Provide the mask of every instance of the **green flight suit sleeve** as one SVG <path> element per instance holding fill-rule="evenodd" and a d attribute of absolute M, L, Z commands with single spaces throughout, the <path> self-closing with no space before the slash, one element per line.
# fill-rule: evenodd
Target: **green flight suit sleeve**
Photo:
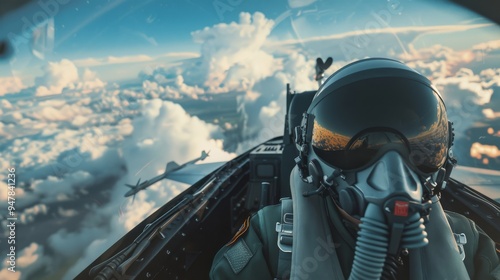
<path fill-rule="evenodd" d="M 248 230 L 231 245 L 224 245 L 215 256 L 210 273 L 210 279 L 215 280 L 238 279 L 255 279 L 262 280 L 273 279 L 277 269 L 278 250 L 276 246 L 272 246 L 272 242 L 277 243 L 277 234 L 275 230 L 274 231 L 276 222 L 280 221 L 280 205 L 273 205 L 262 208 L 257 214 L 252 216 Z"/>
<path fill-rule="evenodd" d="M 500 280 L 500 261 L 496 250 L 494 241 L 478 226 L 471 220 L 457 213 L 446 211 L 447 218 L 454 233 L 465 233 L 467 240 L 467 244 L 464 245 L 465 256 L 464 263 L 471 279 L 483 280 L 487 280 L 491 279 Z"/>

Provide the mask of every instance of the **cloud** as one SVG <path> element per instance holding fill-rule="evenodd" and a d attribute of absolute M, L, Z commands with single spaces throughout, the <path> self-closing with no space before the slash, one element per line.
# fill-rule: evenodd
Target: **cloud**
<path fill-rule="evenodd" d="M 35 81 L 36 86 L 35 93 L 36 96 L 44 96 L 62 93 L 64 89 L 79 90 L 84 93 L 87 93 L 97 88 L 103 88 L 106 84 L 97 77 L 96 74 L 88 69 L 85 69 L 83 74 L 80 78 L 76 65 L 71 61 L 67 59 L 63 59 L 59 62 L 49 62 L 44 70 L 44 76 L 36 78 Z"/>
<path fill-rule="evenodd" d="M 167 58 L 184 59 L 193 58 L 197 58 L 201 55 L 199 53 L 195 52 L 168 52 L 170 53 L 165 53 L 158 56 L 158 58 Z"/>
<path fill-rule="evenodd" d="M 115 56 L 110 56 L 103 58 L 92 58 L 78 59 L 73 61 L 76 66 L 83 67 L 90 67 L 104 65 L 121 64 L 136 63 L 153 61 L 153 58 L 151 56 L 140 54 L 141 55 L 127 56 L 123 56 L 119 57 Z"/>
<path fill-rule="evenodd" d="M 59 63 L 55 62 L 49 62 L 44 71 L 44 76 L 37 78 L 35 81 L 35 83 L 40 86 L 36 89 L 36 96 L 43 96 L 53 94 L 60 94 L 64 88 L 74 89 L 74 83 L 78 81 L 78 69 L 71 61 L 67 59 L 62 59 Z"/>
<path fill-rule="evenodd" d="M 164 76 L 160 75 L 156 75 L 153 79 L 158 81 L 153 81 L 147 80 L 143 81 L 142 87 L 144 93 L 153 99 L 158 98 L 165 98 L 178 99 L 186 97 L 193 99 L 198 99 L 198 95 L 202 94 L 206 91 L 196 85 L 192 86 L 185 84 L 183 76 L 179 75 L 176 76 L 173 82 L 169 82 Z M 163 80 L 165 86 L 159 85 Z"/>
<path fill-rule="evenodd" d="M 440 45 L 435 45 L 425 48 L 417 49 L 411 44 L 410 44 L 406 53 L 402 53 L 399 58 L 413 68 L 417 69 L 431 80 L 441 77 L 454 76 L 456 71 L 472 61 L 476 58 L 475 54 L 469 50 L 456 51 L 452 48 Z"/>
<path fill-rule="evenodd" d="M 48 210 L 48 207 L 44 204 L 38 204 L 26 209 L 20 213 L 19 219 L 21 223 L 26 224 L 27 224 L 34 221 L 36 216 L 41 215 L 46 215 Z"/>
<path fill-rule="evenodd" d="M 69 197 L 75 194 L 78 187 L 84 186 L 93 181 L 93 177 L 87 172 L 83 171 L 78 171 L 73 173 L 65 174 L 63 178 L 53 177 L 55 176 L 50 176 L 43 180 L 35 180 L 31 185 L 31 189 L 33 190 L 33 194 L 38 196 L 38 199 L 36 200 L 46 204 L 51 203 L 55 201 L 62 201 L 69 200 Z"/>
<path fill-rule="evenodd" d="M 157 61 L 163 59 L 172 59 L 177 60 L 193 58 L 199 57 L 200 53 L 188 52 L 169 52 L 157 56 L 153 56 L 142 54 L 126 56 L 111 56 L 99 58 L 94 58 L 90 57 L 88 58 L 72 60 L 74 64 L 79 67 L 94 67 L 99 66 L 121 64 L 125 64 L 144 63 Z"/>
<path fill-rule="evenodd" d="M 124 141 L 124 153 L 132 158 L 140 154 L 142 158 L 155 160 L 161 168 L 150 174 L 153 175 L 159 170 L 164 170 L 165 160 L 163 157 L 158 158 L 158 155 L 165 154 L 172 158 L 188 159 L 197 157 L 202 150 L 213 150 L 210 155 L 209 159 L 217 161 L 223 159 L 233 156 L 222 151 L 222 132 L 219 127 L 204 122 L 198 118 L 188 115 L 180 105 L 170 102 L 162 101 L 158 99 L 149 101 L 140 101 L 141 107 L 142 117 L 133 121 L 134 133 Z M 128 164 L 129 169 L 133 174 L 140 169 L 145 162 L 135 161 Z M 140 145 L 146 141 L 150 143 L 147 145 Z M 171 149 L 175 146 L 175 150 Z M 195 135 L 198 137 L 191 137 Z"/>
<path fill-rule="evenodd" d="M 201 45 L 201 57 L 183 63 L 179 66 L 170 68 L 161 67 L 141 73 L 143 92 L 151 98 L 186 98 L 197 99 L 201 94 L 212 93 L 245 92 L 245 97 L 239 101 L 242 108 L 241 113 L 247 112 L 247 121 L 241 130 L 245 139 L 256 138 L 243 147 L 247 147 L 256 141 L 263 141 L 282 133 L 284 111 L 281 105 L 285 103 L 285 95 L 284 90 L 287 83 L 291 83 L 294 89 L 300 91 L 318 87 L 314 79 L 314 60 L 301 52 L 293 52 L 285 56 L 270 49 L 266 49 L 265 45 L 274 26 L 274 22 L 258 12 L 252 15 L 248 13 L 240 13 L 239 21 L 228 24 L 223 23 L 192 32 L 193 40 Z M 269 123 L 274 123 L 273 127 L 269 128 Z M 271 116 L 271 111 L 276 113 Z"/>
<path fill-rule="evenodd" d="M 122 163 L 117 148 L 113 147 L 116 141 L 122 141 L 124 137 L 132 132 L 129 119 L 116 115 L 122 119 L 118 121 L 112 117 L 104 117 L 116 111 L 101 112 L 100 118 L 111 123 L 97 124 L 91 127 L 73 126 L 77 122 L 95 112 L 85 105 L 81 106 L 77 103 L 67 104 L 63 101 L 50 100 L 42 102 L 41 108 L 36 106 L 31 111 L 26 113 L 27 117 L 19 120 L 16 125 L 17 129 L 10 127 L 14 124 L 0 125 L 0 131 L 21 131 L 32 130 L 34 134 L 17 136 L 11 142 L 11 148 L 3 151 L 0 163 L 0 168 L 8 168 L 13 165 L 23 174 L 22 181 L 27 184 L 27 188 L 20 188 L 16 191 L 16 195 L 23 198 L 18 202 L 18 206 L 29 207 L 41 202 L 48 203 L 54 203 L 77 197 L 78 191 L 85 187 L 91 186 L 93 181 L 98 181 L 107 176 L 120 176 Z M 1 190 L 0 195 L 5 198 L 7 194 Z M 4 205 L 7 199 L 2 199 L 0 205 Z M 3 182 L 4 176 L 0 175 Z M 80 100 L 83 104 L 86 100 Z"/>
<path fill-rule="evenodd" d="M 5 109 L 11 109 L 13 108 L 11 103 L 6 99 L 2 99 L 1 101 L 0 99 L 0 108 Z"/>
<path fill-rule="evenodd" d="M 95 89 L 104 88 L 106 84 L 106 83 L 101 80 L 97 77 L 96 73 L 88 69 L 85 69 L 81 78 L 81 80 L 77 85 L 76 87 L 82 91 L 83 93 L 87 93 Z"/>
<path fill-rule="evenodd" d="M 493 110 L 489 108 L 485 108 L 487 109 L 483 109 L 482 111 L 485 117 L 489 119 L 493 119 L 500 118 L 500 112 L 496 112 Z"/>
<path fill-rule="evenodd" d="M 42 121 L 48 121 L 46 122 L 55 121 L 75 121 L 75 118 L 79 117 L 81 118 L 89 115 L 93 113 L 91 109 L 87 107 L 79 106 L 75 104 L 65 104 L 61 106 L 44 106 L 39 110 L 32 113 L 31 116 L 35 119 Z"/>
<path fill-rule="evenodd" d="M 42 257 L 47 260 L 45 267 L 49 273 L 59 265 L 68 265 L 65 255 L 59 252 L 65 247 L 52 248 L 51 244 L 59 243 L 72 250 L 82 252 L 91 241 L 85 236 L 94 236 L 98 231 L 81 231 L 76 227 L 89 211 L 86 207 L 95 208 L 91 199 L 105 201 L 106 193 L 110 191 L 115 181 L 125 173 L 125 162 L 118 149 L 124 137 L 132 133 L 131 120 L 126 116 L 133 116 L 126 109 L 122 91 L 110 91 L 73 99 L 62 99 L 58 96 L 38 103 L 36 99 L 18 100 L 1 103 L 5 107 L 20 108 L 24 110 L 16 122 L 17 132 L 25 132 L 29 129 L 35 133 L 15 136 L 11 141 L 8 149 L 2 150 L 1 169 L 15 166 L 18 174 L 22 174 L 17 181 L 16 196 L 16 209 L 19 215 L 19 221 L 36 229 L 43 228 L 37 236 L 32 236 L 29 240 L 45 245 L 47 256 Z M 6 172 L 0 175 L 0 206 L 6 207 L 7 195 Z M 29 279 L 31 268 L 20 267 L 17 275 L 22 279 Z M 19 240 L 18 250 L 29 247 L 25 240 Z M 0 130 L 9 129 L 13 124 L 0 122 Z M 71 245 L 63 243 L 76 236 Z M 65 231 L 56 232 L 62 226 Z M 54 240 L 49 245 L 47 240 Z M 5 274 L 11 277 L 15 274 Z M 92 125 L 86 126 L 89 121 Z"/>
<path fill-rule="evenodd" d="M 44 247 L 36 243 L 32 243 L 23 249 L 19 254 L 16 259 L 16 266 L 15 268 L 16 272 L 12 272 L 7 270 L 7 266 L 8 262 L 6 257 L 3 263 L 3 268 L 0 272 L 0 279 L 30 279 L 30 277 L 33 277 L 33 274 L 41 269 L 48 268 L 49 270 L 53 270 L 50 268 L 51 260 L 48 256 L 44 255 Z"/>
<path fill-rule="evenodd" d="M 0 279 L 4 279 L 15 280 L 21 279 L 21 272 L 18 270 L 17 270 L 14 272 L 9 271 L 7 268 L 5 268 L 0 271 Z"/>
<path fill-rule="evenodd" d="M 471 157 L 481 160 L 484 157 L 495 158 L 500 157 L 500 148 L 494 145 L 484 145 L 480 143 L 476 142 L 472 144 L 470 152 Z"/>
<path fill-rule="evenodd" d="M 107 228 L 91 227 L 83 227 L 78 230 L 73 232 L 69 232 L 65 229 L 61 229 L 56 233 L 50 236 L 48 243 L 51 249 L 56 251 L 57 255 L 65 257 L 73 257 L 81 255 L 81 251 L 90 243 L 101 235 L 106 232 Z"/>
<path fill-rule="evenodd" d="M 199 65 L 190 77 L 184 77 L 190 80 L 193 78 L 201 78 L 204 82 L 203 86 L 207 87 L 207 91 L 214 93 L 221 92 L 227 92 L 231 90 L 244 90 L 248 89 L 258 80 L 271 75 L 275 71 L 281 68 L 279 61 L 270 54 L 261 49 L 262 48 L 271 31 L 274 24 L 272 20 L 266 18 L 262 13 L 257 12 L 251 16 L 249 13 L 241 13 L 239 19 L 239 23 L 233 22 L 229 24 L 222 23 L 196 31 L 191 33 L 194 42 L 201 44 L 201 55 Z"/>
<path fill-rule="evenodd" d="M 492 53 L 491 52 L 499 53 L 500 51 L 500 40 L 491 40 L 493 41 L 489 41 L 477 44 L 472 47 L 473 52 L 474 51 L 488 52 Z"/>
<path fill-rule="evenodd" d="M 471 69 L 464 68 L 460 68 L 453 76 L 438 78 L 433 81 L 435 85 L 443 89 L 443 94 L 448 103 L 452 103 L 455 106 L 459 106 L 466 102 L 470 102 L 479 105 L 483 105 L 489 102 L 492 94 L 493 94 L 493 90 L 485 87 L 483 81 L 480 76 L 475 74 Z M 451 87 L 454 90 L 450 90 Z"/>
<path fill-rule="evenodd" d="M 26 87 L 22 82 L 21 78 L 19 77 L 11 76 L 13 77 L 0 77 L 0 96 L 2 96 L 6 94 L 16 93 L 20 91 Z"/>

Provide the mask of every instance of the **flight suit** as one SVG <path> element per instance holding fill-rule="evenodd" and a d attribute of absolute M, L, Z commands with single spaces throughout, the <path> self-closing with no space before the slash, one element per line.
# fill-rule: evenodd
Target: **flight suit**
<path fill-rule="evenodd" d="M 240 230 L 233 240 L 218 251 L 214 259 L 210 273 L 210 279 L 256 279 L 260 280 L 277 279 L 278 261 L 280 254 L 277 244 L 278 235 L 275 229 L 276 223 L 280 221 L 281 205 L 273 205 L 265 207 L 256 213 Z M 485 280 L 490 279 L 500 280 L 500 262 L 496 251 L 494 242 L 471 220 L 459 214 L 451 212 L 446 212 L 447 219 L 453 232 L 458 233 L 465 233 L 468 242 L 464 245 L 465 256 L 464 263 L 471 279 Z M 351 270 L 355 249 L 355 228 L 340 215 L 339 210 L 333 203 L 328 202 L 328 211 L 333 225 L 332 234 L 334 244 L 342 244 L 335 247 L 343 275 L 347 280 Z M 408 271 L 402 275 L 398 269 L 398 279 L 406 279 Z"/>

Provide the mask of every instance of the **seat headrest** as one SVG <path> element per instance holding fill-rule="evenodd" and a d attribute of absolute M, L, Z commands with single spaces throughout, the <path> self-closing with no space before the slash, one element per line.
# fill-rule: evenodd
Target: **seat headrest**
<path fill-rule="evenodd" d="M 308 108 L 311 103 L 314 96 L 317 91 L 307 91 L 305 92 L 293 94 L 293 97 L 291 101 L 288 113 L 288 126 L 289 130 L 288 133 L 294 138 L 293 132 L 296 126 L 300 126 L 302 120 L 302 116 L 304 112 L 306 112 Z"/>

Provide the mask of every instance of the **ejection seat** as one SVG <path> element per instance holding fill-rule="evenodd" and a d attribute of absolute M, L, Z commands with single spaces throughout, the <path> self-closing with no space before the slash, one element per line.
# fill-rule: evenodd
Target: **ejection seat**
<path fill-rule="evenodd" d="M 298 151 L 295 145 L 295 138 L 294 131 L 296 126 L 300 126 L 302 120 L 302 116 L 307 110 L 314 96 L 317 91 L 308 91 L 300 93 L 292 93 L 288 91 L 287 94 L 287 112 L 285 122 L 285 127 L 283 137 L 283 144 L 284 144 L 281 163 L 281 172 L 280 176 L 281 180 L 281 187 L 280 191 L 281 197 L 291 197 L 290 186 L 290 175 L 295 163 L 294 159 L 298 156 Z"/>

